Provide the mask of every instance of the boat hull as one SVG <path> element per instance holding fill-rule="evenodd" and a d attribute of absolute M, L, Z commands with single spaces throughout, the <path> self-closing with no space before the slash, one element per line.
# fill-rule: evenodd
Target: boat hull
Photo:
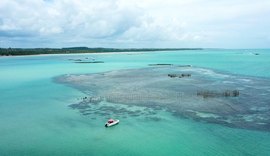
<path fill-rule="evenodd" d="M 112 123 L 105 123 L 105 127 L 109 127 L 114 126 L 118 124 L 119 124 L 120 121 L 118 120 L 116 120 Z"/>

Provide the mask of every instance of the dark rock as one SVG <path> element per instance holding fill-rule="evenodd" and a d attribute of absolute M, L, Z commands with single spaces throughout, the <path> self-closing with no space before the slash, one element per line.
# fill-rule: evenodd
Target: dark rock
<path fill-rule="evenodd" d="M 237 90 L 226 90 L 222 92 L 214 91 L 197 91 L 197 96 L 202 96 L 203 98 L 216 97 L 238 97 L 240 94 L 241 93 Z"/>
<path fill-rule="evenodd" d="M 177 77 L 180 78 L 187 77 L 191 77 L 191 74 L 186 74 L 182 73 L 184 74 L 168 74 L 169 77 L 173 78 Z"/>
<path fill-rule="evenodd" d="M 180 74 L 182 75 L 178 76 L 179 78 L 186 77 L 191 77 L 191 74 Z"/>
<path fill-rule="evenodd" d="M 168 74 L 169 77 L 174 78 L 178 76 L 175 74 Z"/>

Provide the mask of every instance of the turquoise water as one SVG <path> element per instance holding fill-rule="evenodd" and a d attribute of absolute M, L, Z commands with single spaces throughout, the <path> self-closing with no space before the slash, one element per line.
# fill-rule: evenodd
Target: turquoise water
<path fill-rule="evenodd" d="M 9 57 L 0 58 L 0 128 L 0 155 L 216 155 L 268 155 L 270 151 L 270 133 L 266 131 L 254 131 L 242 129 L 231 128 L 215 124 L 202 123 L 187 119 L 177 118 L 166 112 L 160 111 L 157 115 L 162 119 L 158 121 L 146 120 L 139 117 L 126 116 L 117 127 L 104 129 L 105 117 L 90 117 L 81 115 L 78 111 L 71 109 L 68 105 L 78 102 L 78 98 L 85 96 L 82 92 L 61 84 L 54 83 L 52 78 L 63 74 L 75 74 L 92 73 L 123 69 L 148 67 L 148 64 L 159 63 L 167 63 L 183 65 L 188 64 L 195 66 L 208 68 L 228 73 L 268 78 L 270 77 L 270 50 L 204 50 L 202 51 L 149 52 L 148 53 L 94 54 L 59 55 Z M 104 61 L 104 64 L 77 64 L 67 59 L 81 59 L 92 56 L 96 60 Z"/>

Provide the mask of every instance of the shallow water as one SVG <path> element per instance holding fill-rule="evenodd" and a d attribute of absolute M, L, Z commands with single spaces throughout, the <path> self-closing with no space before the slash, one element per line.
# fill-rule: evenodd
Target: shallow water
<path fill-rule="evenodd" d="M 201 51 L 157 52 L 124 54 L 95 54 L 61 55 L 14 57 L 0 57 L 0 69 L 1 73 L 0 80 L 0 139 L 0 155 L 126 155 L 267 155 L 270 151 L 270 135 L 268 131 L 261 131 L 232 128 L 220 125 L 194 121 L 190 119 L 176 117 L 161 109 L 151 114 L 143 114 L 129 113 L 146 109 L 141 107 L 128 107 L 124 105 L 104 102 L 92 108 L 103 106 L 103 109 L 112 109 L 112 107 L 123 108 L 123 115 L 112 116 L 120 119 L 121 123 L 117 126 L 105 129 L 104 124 L 108 116 L 92 115 L 83 115 L 78 111 L 73 109 L 68 105 L 80 102 L 82 97 L 87 95 L 73 88 L 53 82 L 53 77 L 65 74 L 81 74 L 102 72 L 123 69 L 148 67 L 148 64 L 163 63 L 168 63 L 182 65 L 188 64 L 198 67 L 212 69 L 223 73 L 234 74 L 242 76 L 261 77 L 265 79 L 269 79 L 270 59 L 270 50 L 205 50 Z M 92 56 L 97 60 L 104 61 L 104 64 L 77 64 L 67 59 L 83 58 Z M 261 55 L 254 55 L 255 51 Z M 209 71 L 209 75 L 216 74 Z M 249 81 L 248 78 L 242 81 Z"/>

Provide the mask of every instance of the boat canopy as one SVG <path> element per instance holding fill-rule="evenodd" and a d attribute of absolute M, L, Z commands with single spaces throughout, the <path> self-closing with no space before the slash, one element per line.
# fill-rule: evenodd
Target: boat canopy
<path fill-rule="evenodd" d="M 113 119 L 109 119 L 108 122 L 109 123 L 113 123 L 115 121 Z"/>

